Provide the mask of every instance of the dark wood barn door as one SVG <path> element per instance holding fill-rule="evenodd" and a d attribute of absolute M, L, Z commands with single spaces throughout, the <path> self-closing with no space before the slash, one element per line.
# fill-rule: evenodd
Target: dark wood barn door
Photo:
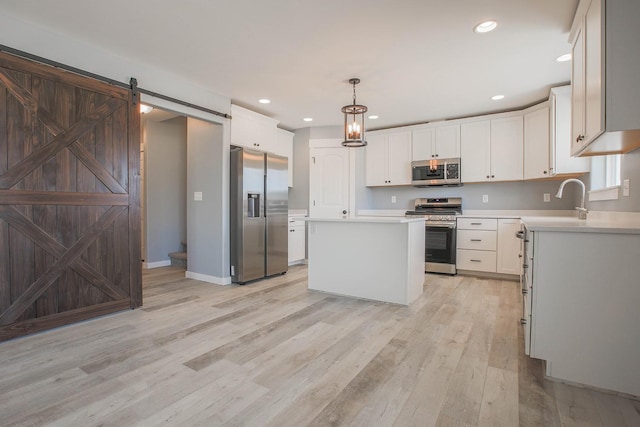
<path fill-rule="evenodd" d="M 131 103 L 131 91 L 0 52 L 0 341 L 14 337 L 141 305 L 139 178 L 140 115 Z"/>

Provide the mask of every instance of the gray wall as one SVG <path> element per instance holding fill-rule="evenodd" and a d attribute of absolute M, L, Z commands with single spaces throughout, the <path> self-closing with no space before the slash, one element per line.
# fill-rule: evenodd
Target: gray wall
<path fill-rule="evenodd" d="M 172 252 L 181 251 L 181 242 L 186 240 L 187 236 L 186 225 L 187 221 L 186 212 L 186 176 L 187 162 L 186 117 L 178 117 L 173 119 L 159 122 L 147 121 L 146 126 L 145 154 L 146 184 L 145 201 L 146 229 L 146 262 L 151 263 L 169 260 L 168 254 Z"/>
<path fill-rule="evenodd" d="M 228 153 L 225 157 L 223 130 L 224 126 L 192 118 L 187 118 L 187 212 L 188 220 L 187 229 L 189 253 L 187 271 L 216 278 L 228 278 L 228 248 L 228 206 L 224 201 L 228 196 L 228 168 L 224 166 L 228 161 Z M 194 192 L 202 192 L 203 201 L 194 201 Z"/>
<path fill-rule="evenodd" d="M 289 209 L 308 209 L 309 191 L 309 150 L 310 128 L 303 128 L 295 131 L 293 141 L 293 187 L 289 188 Z"/>
<path fill-rule="evenodd" d="M 630 195 L 627 197 L 622 196 L 622 187 L 620 190 L 620 198 L 617 200 L 590 202 L 586 202 L 587 209 L 594 211 L 609 211 L 632 212 L 640 212 L 640 150 L 635 151 L 621 156 L 621 184 L 626 179 L 630 179 Z M 588 177 L 584 181 L 589 189 L 589 182 Z"/>

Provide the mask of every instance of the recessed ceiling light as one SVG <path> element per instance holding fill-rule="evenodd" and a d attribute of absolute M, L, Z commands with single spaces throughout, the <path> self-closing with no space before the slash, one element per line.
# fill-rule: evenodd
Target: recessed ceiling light
<path fill-rule="evenodd" d="M 314 121 L 313 120 L 313 118 L 307 117 L 308 118 L 303 118 L 303 121 L 308 122 Z"/>
<path fill-rule="evenodd" d="M 495 101 L 504 99 L 506 97 L 503 95 L 496 95 L 490 98 Z"/>
<path fill-rule="evenodd" d="M 258 102 L 262 104 L 269 104 L 271 101 L 269 99 L 263 98 L 264 99 L 259 99 Z"/>
<path fill-rule="evenodd" d="M 566 62 L 571 60 L 572 59 L 572 55 L 571 53 L 567 53 L 562 55 L 557 58 L 556 59 L 557 62 Z"/>
<path fill-rule="evenodd" d="M 493 30 L 497 27 L 497 22 L 492 20 L 488 20 L 490 21 L 486 21 L 479 24 L 474 27 L 474 32 L 479 33 L 485 33 L 489 32 Z"/>
<path fill-rule="evenodd" d="M 379 118 L 379 116 L 375 115 L 371 115 L 367 117 L 370 118 L 368 119 L 374 120 Z"/>

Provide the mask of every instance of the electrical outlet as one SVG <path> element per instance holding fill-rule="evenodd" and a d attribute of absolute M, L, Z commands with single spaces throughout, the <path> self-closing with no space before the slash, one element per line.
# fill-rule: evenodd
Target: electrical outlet
<path fill-rule="evenodd" d="M 550 202 L 550 193 L 544 193 L 543 196 L 543 201 L 546 202 Z"/>
<path fill-rule="evenodd" d="M 483 195 L 482 198 L 482 202 L 484 203 L 488 203 L 489 199 L 488 195 Z"/>
<path fill-rule="evenodd" d="M 194 201 L 202 201 L 203 199 L 203 193 L 201 192 L 194 192 Z"/>
<path fill-rule="evenodd" d="M 391 203 L 396 203 L 397 201 L 397 199 L 395 195 L 394 195 L 392 196 L 391 197 Z"/>
<path fill-rule="evenodd" d="M 623 196 L 629 197 L 630 187 L 630 181 L 629 179 L 625 179 L 623 182 Z"/>

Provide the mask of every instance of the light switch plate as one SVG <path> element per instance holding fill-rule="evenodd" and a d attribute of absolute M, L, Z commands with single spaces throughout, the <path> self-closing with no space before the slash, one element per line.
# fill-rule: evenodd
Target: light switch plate
<path fill-rule="evenodd" d="M 396 203 L 397 201 L 397 199 L 395 195 L 394 195 L 392 196 L 391 197 L 391 203 Z"/>
<path fill-rule="evenodd" d="M 629 179 L 625 179 L 623 182 L 623 196 L 629 196 L 630 188 L 630 181 Z"/>
<path fill-rule="evenodd" d="M 482 202 L 484 203 L 488 203 L 489 198 L 488 195 L 483 195 L 482 198 Z"/>
<path fill-rule="evenodd" d="M 550 202 L 550 193 L 544 193 L 543 196 L 543 201 L 546 202 Z"/>
<path fill-rule="evenodd" d="M 202 201 L 203 199 L 203 193 L 201 192 L 194 192 L 194 201 Z"/>

